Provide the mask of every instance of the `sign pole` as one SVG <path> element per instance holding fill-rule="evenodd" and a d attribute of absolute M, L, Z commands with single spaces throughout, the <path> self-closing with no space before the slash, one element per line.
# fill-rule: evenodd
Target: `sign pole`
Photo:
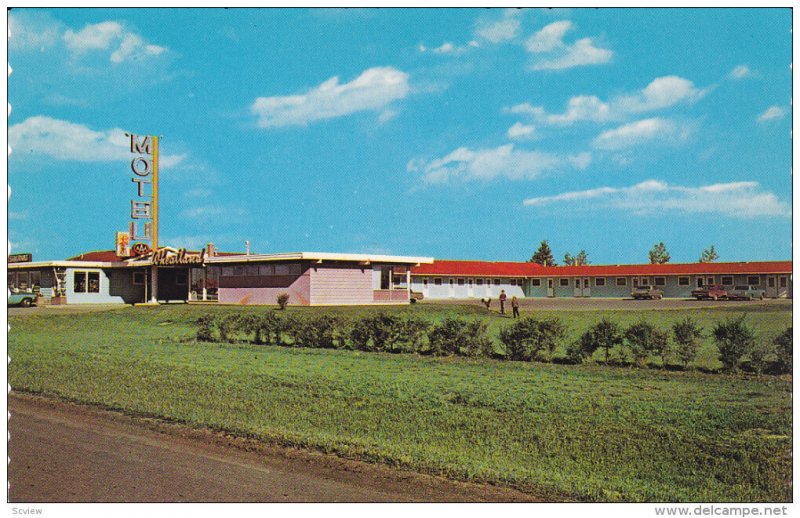
<path fill-rule="evenodd" d="M 152 160 L 152 202 L 151 206 L 152 212 L 152 253 L 154 257 L 158 249 L 158 173 L 159 151 L 159 136 L 152 136 L 153 147 Z M 158 275 L 157 268 L 154 264 L 151 268 L 151 302 L 157 303 L 158 299 Z"/>

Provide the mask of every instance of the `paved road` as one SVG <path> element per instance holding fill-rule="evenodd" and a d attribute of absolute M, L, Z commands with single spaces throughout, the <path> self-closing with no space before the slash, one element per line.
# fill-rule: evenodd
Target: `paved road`
<path fill-rule="evenodd" d="M 397 502 L 532 501 L 533 497 L 509 489 L 455 482 L 435 477 L 298 450 L 268 446 L 258 442 L 147 419 L 133 418 L 116 413 L 13 392 L 9 398 L 10 430 L 9 501 L 14 502 L 350 502 Z"/>

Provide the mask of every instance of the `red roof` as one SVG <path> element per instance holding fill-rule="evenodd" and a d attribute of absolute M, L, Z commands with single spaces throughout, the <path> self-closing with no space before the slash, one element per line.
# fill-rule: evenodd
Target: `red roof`
<path fill-rule="evenodd" d="M 105 251 L 93 251 L 84 253 L 67 259 L 69 261 L 105 262 L 121 262 L 128 258 L 126 257 L 116 255 L 115 250 L 107 250 Z"/>
<path fill-rule="evenodd" d="M 412 268 L 412 274 L 419 275 L 453 275 L 457 276 L 472 275 L 507 277 L 527 277 L 537 275 L 544 267 L 536 263 L 524 262 L 498 262 L 476 261 L 442 260 L 436 259 L 433 264 L 424 264 Z"/>
<path fill-rule="evenodd" d="M 534 263 L 522 262 L 501 262 L 437 260 L 432 264 L 412 268 L 412 275 L 437 275 L 503 277 L 560 277 L 583 276 L 666 275 L 743 274 L 787 274 L 792 272 L 792 261 L 776 261 L 716 263 L 654 264 L 622 265 L 543 266 Z"/>

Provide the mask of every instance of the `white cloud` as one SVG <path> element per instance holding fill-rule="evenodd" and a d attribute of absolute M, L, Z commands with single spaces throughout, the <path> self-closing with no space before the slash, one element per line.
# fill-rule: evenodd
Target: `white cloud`
<path fill-rule="evenodd" d="M 526 40 L 525 45 L 526 50 L 533 53 L 539 53 L 550 52 L 558 48 L 563 48 L 564 44 L 563 39 L 567 32 L 573 28 L 572 22 L 568 21 L 557 21 L 546 26 Z"/>
<path fill-rule="evenodd" d="M 537 207 L 558 204 L 570 204 L 589 209 L 616 209 L 642 214 L 661 213 L 668 211 L 687 213 L 702 213 L 717 214 L 737 218 L 770 217 L 791 217 L 791 207 L 777 198 L 773 193 L 760 191 L 758 182 L 737 182 L 691 187 L 670 185 L 665 182 L 656 180 L 650 180 L 628 187 L 602 187 L 581 191 L 566 192 L 557 195 L 524 199 L 524 205 Z"/>
<path fill-rule="evenodd" d="M 645 88 L 632 94 L 619 96 L 607 102 L 593 95 L 580 95 L 569 98 L 565 112 L 556 114 L 548 114 L 543 106 L 534 106 L 529 103 L 518 104 L 504 110 L 511 113 L 523 113 L 531 116 L 538 122 L 550 125 L 569 125 L 580 121 L 603 122 L 622 120 L 628 115 L 668 108 L 683 102 L 694 102 L 702 98 L 710 89 L 698 89 L 691 80 L 675 76 L 665 76 L 654 79 Z"/>
<path fill-rule="evenodd" d="M 686 124 L 679 124 L 672 121 L 660 118 L 650 118 L 629 123 L 603 132 L 593 140 L 592 144 L 595 148 L 609 150 L 616 150 L 628 148 L 656 141 L 660 143 L 673 143 L 685 140 L 691 132 L 691 127 Z"/>
<path fill-rule="evenodd" d="M 474 33 L 476 38 L 496 44 L 514 39 L 518 34 L 520 27 L 520 22 L 517 18 L 519 11 L 510 9 L 505 11 L 504 15 L 500 20 L 482 21 L 477 24 Z"/>
<path fill-rule="evenodd" d="M 728 77 L 732 79 L 741 79 L 752 76 L 752 71 L 745 65 L 738 65 L 731 70 Z"/>
<path fill-rule="evenodd" d="M 495 148 L 472 150 L 462 146 L 443 157 L 429 161 L 413 160 L 408 163 L 407 171 L 422 175 L 424 183 L 444 183 L 450 181 L 473 181 L 478 180 L 487 181 L 502 177 L 513 180 L 534 179 L 546 173 L 567 169 L 585 169 L 591 161 L 591 154 L 587 152 L 570 155 L 559 155 L 535 151 L 515 150 L 512 143 Z"/>
<path fill-rule="evenodd" d="M 96 131 L 84 125 L 43 116 L 34 116 L 10 127 L 8 135 L 9 143 L 15 152 L 15 157 L 23 158 L 31 155 L 46 156 L 58 160 L 88 162 L 131 160 L 130 142 L 124 130 L 118 128 Z M 160 155 L 158 164 L 163 168 L 173 167 L 184 160 L 188 155 Z"/>
<path fill-rule="evenodd" d="M 340 84 L 338 77 L 332 77 L 317 87 L 305 93 L 286 96 L 258 97 L 251 107 L 251 111 L 258 117 L 258 125 L 263 128 L 293 125 L 305 125 L 311 122 L 343 116 L 362 111 L 381 111 L 394 101 L 405 98 L 410 91 L 408 74 L 392 67 L 374 67 L 366 70 L 351 82 Z"/>
<path fill-rule="evenodd" d="M 50 17 L 46 12 L 31 11 L 11 12 L 8 17 L 9 31 L 9 48 L 17 50 L 28 50 L 33 49 L 41 51 L 52 46 L 58 41 L 61 29 L 60 24 Z"/>
<path fill-rule="evenodd" d="M 140 35 L 126 30 L 120 22 L 106 21 L 96 24 L 89 24 L 79 31 L 67 30 L 63 37 L 68 49 L 76 56 L 80 56 L 90 51 L 104 51 L 113 50 L 108 59 L 113 63 L 121 63 L 142 55 L 149 56 L 157 56 L 167 51 L 166 47 L 146 43 Z"/>
<path fill-rule="evenodd" d="M 531 70 L 563 70 L 580 66 L 604 64 L 610 62 L 613 56 L 613 51 L 594 46 L 592 38 L 581 38 L 570 44 L 564 41 L 565 34 L 574 27 L 571 21 L 558 21 L 549 24 L 533 35 L 525 43 L 525 47 L 528 52 L 546 56 L 531 65 Z"/>
<path fill-rule="evenodd" d="M 785 114 L 785 110 L 778 106 L 771 106 L 758 117 L 757 122 L 760 123 L 782 118 Z"/>
<path fill-rule="evenodd" d="M 520 122 L 516 122 L 514 125 L 509 128 L 507 132 L 507 136 L 512 139 L 519 139 L 528 138 L 532 137 L 535 131 L 535 127 L 532 125 L 525 125 Z"/>

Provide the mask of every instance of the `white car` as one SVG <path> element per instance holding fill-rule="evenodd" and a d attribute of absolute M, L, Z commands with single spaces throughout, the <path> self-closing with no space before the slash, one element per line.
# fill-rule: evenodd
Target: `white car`
<path fill-rule="evenodd" d="M 758 299 L 763 300 L 766 292 L 762 289 L 747 285 L 738 285 L 728 291 L 728 299 L 742 299 L 751 300 Z"/>

